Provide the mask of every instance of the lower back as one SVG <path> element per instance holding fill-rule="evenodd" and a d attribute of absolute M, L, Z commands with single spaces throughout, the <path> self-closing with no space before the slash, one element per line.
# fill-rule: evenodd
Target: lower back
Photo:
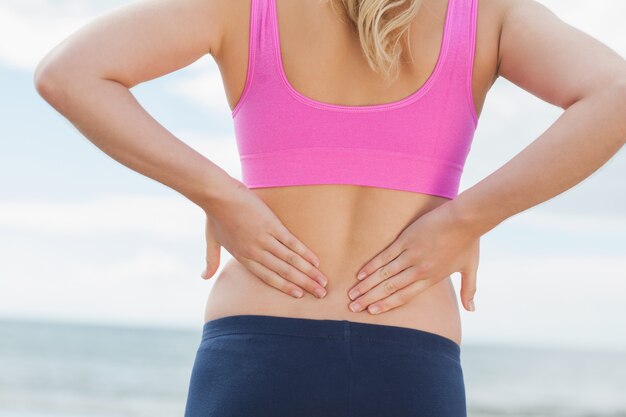
<path fill-rule="evenodd" d="M 205 312 L 205 321 L 224 316 L 243 314 L 256 314 L 323 319 L 338 319 L 415 328 L 439 334 L 461 344 L 461 330 L 458 304 L 451 280 L 447 277 L 403 305 L 376 315 L 363 311 L 355 313 L 348 309 L 349 302 L 348 291 L 357 283 L 356 274 L 364 264 L 395 240 L 402 230 L 422 215 L 449 200 L 442 197 L 387 189 L 349 185 L 307 185 L 252 189 L 273 211 L 290 231 L 316 254 L 321 262 L 319 268 L 328 278 L 327 294 L 322 300 L 307 292 L 302 298 L 296 299 L 266 284 L 233 258 L 224 264 L 219 274 L 212 278 L 213 284 Z"/>

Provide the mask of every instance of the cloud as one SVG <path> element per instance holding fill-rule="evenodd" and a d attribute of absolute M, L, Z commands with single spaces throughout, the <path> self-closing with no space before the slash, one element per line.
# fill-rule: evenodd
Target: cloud
<path fill-rule="evenodd" d="M 35 319 L 126 324 L 142 324 L 154 326 L 196 327 L 202 323 L 204 304 L 214 281 L 203 281 L 199 275 L 205 265 L 204 214 L 181 198 L 128 195 L 103 195 L 81 201 L 18 201 L 0 203 L 0 236 L 0 315 Z M 222 249 L 219 272 L 232 255 Z"/>
<path fill-rule="evenodd" d="M 51 320 L 118 323 L 122 325 L 134 323 L 159 326 L 198 327 L 202 321 L 204 305 L 213 281 L 205 281 L 198 277 L 204 266 L 202 252 L 189 245 L 185 248 L 154 244 L 145 238 L 137 244 L 130 246 L 127 253 L 112 257 L 102 256 L 115 249 L 107 243 L 103 244 L 95 237 L 82 241 L 92 250 L 87 253 L 78 253 L 68 250 L 68 244 L 51 247 L 34 239 L 11 249 L 11 256 L 3 259 L 0 275 L 0 315 Z M 229 258 L 227 251 L 223 256 L 220 269 Z M 191 260 L 185 252 L 196 254 Z"/>
<path fill-rule="evenodd" d="M 21 233 L 52 233 L 59 236 L 70 236 L 121 233 L 135 233 L 158 234 L 164 237 L 187 237 L 192 223 L 194 206 L 182 197 L 133 195 L 101 195 L 82 201 L 52 201 L 48 200 L 8 201 L 0 201 L 0 228 Z"/>
<path fill-rule="evenodd" d="M 36 65 L 46 53 L 68 36 L 106 9 L 110 9 L 124 2 L 118 1 L 106 2 L 106 7 L 98 6 L 98 2 L 79 0 L 3 0 L 0 4 L 0 37 L 5 40 L 0 43 L 0 60 L 10 67 L 32 72 Z"/>

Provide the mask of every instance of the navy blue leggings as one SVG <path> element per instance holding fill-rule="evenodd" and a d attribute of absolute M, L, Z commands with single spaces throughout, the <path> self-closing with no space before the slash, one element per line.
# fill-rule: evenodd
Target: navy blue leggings
<path fill-rule="evenodd" d="M 260 315 L 233 315 L 211 320 L 204 324 L 202 336 L 191 374 L 185 417 L 448 417 L 466 417 L 465 389 L 460 357 L 460 346 L 451 339 L 434 333 L 410 328 L 339 320 L 297 318 Z"/>

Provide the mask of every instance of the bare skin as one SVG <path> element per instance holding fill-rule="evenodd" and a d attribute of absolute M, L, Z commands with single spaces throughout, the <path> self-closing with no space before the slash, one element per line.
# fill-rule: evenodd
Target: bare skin
<path fill-rule="evenodd" d="M 533 0 L 480 0 L 473 84 L 474 105 L 479 116 L 488 90 L 499 75 L 566 111 L 545 133 L 503 167 L 453 200 L 416 193 L 348 185 L 320 185 L 244 190 L 218 167 L 174 137 L 146 114 L 128 92 L 130 87 L 187 65 L 209 52 L 220 67 L 231 110 L 236 106 L 246 77 L 249 1 L 159 0 L 105 16 L 56 48 L 41 62 L 36 75 L 37 91 L 95 144 L 123 164 L 175 189 L 201 207 L 214 222 L 207 232 L 208 278 L 215 281 L 206 305 L 205 320 L 237 314 L 255 314 L 348 320 L 428 330 L 461 344 L 460 311 L 449 274 L 464 271 L 460 298 L 466 310 L 475 293 L 479 238 L 507 218 L 567 190 L 594 172 L 623 146 L 626 135 L 626 62 L 610 48 L 569 26 Z M 416 90 L 432 72 L 439 51 L 446 1 L 427 0 L 414 22 L 412 43 L 416 60 L 392 86 L 382 86 L 382 78 L 369 70 L 355 40 L 328 6 L 315 1 L 293 2 L 277 0 L 284 68 L 289 81 L 301 94 L 319 101 L 347 105 L 366 105 L 396 101 Z M 286 295 L 287 281 L 276 274 L 264 280 L 242 263 L 253 257 L 260 261 L 261 247 L 288 256 L 285 247 L 276 245 L 276 235 L 297 237 L 300 256 L 289 255 L 305 274 L 297 278 L 306 290 L 300 299 Z M 362 304 L 382 306 L 383 313 L 351 312 L 349 289 L 360 287 Z M 397 257 L 411 274 L 391 274 L 383 285 L 379 276 Z M 216 276 L 220 244 L 235 254 Z M 322 276 L 328 280 L 326 297 L 318 298 L 309 292 L 321 286 Z M 258 214 L 263 220 L 259 226 L 244 223 Z M 360 283 L 355 277 L 362 268 L 370 274 Z M 337 65 L 323 71 L 320 63 Z M 319 270 L 312 267 L 316 258 L 321 261 Z M 272 261 L 277 272 L 281 265 L 272 257 Z"/>
<path fill-rule="evenodd" d="M 433 332 L 461 343 L 461 329 L 458 303 L 450 278 L 445 279 L 402 307 L 377 315 L 349 310 L 348 291 L 357 284 L 356 273 L 372 257 L 397 237 L 398 233 L 423 214 L 449 200 L 443 197 L 370 187 L 343 185 L 310 185 L 306 186 L 253 189 L 295 234 L 322 259 L 320 269 L 329 279 L 326 297 L 319 299 L 307 292 L 302 299 L 292 299 L 264 284 L 235 259 L 230 259 L 216 278 L 205 309 L 205 320 L 236 314 L 260 314 L 312 318 L 332 318 L 416 328 Z M 318 101 L 349 105 L 377 104 L 398 100 L 408 95 L 424 83 L 433 70 L 439 53 L 447 1 L 425 1 L 411 28 L 416 64 L 414 68 L 405 70 L 397 82 L 385 87 L 381 77 L 369 69 L 359 51 L 358 41 L 337 18 L 330 6 L 322 7 L 315 2 L 283 2 L 279 0 L 277 6 L 282 55 L 286 76 L 297 91 Z M 236 106 L 245 82 L 249 9 L 247 2 L 232 2 L 233 23 L 227 28 L 221 52 L 215 59 L 220 68 L 231 110 Z M 482 109 L 486 93 L 496 79 L 498 40 L 503 9 L 497 2 L 483 1 L 479 9 L 478 42 L 474 73 L 474 94 L 477 113 Z M 351 95 L 338 96 L 337 91 L 351 91 Z M 353 88 L 345 88 L 345 82 L 353 83 Z M 328 64 L 333 75 L 327 76 Z"/>

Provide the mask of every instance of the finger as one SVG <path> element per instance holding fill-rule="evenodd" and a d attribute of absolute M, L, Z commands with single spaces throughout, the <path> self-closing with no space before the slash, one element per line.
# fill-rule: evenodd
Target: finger
<path fill-rule="evenodd" d="M 434 278 L 424 279 L 415 281 L 407 286 L 395 292 L 391 295 L 373 304 L 369 305 L 368 312 L 372 314 L 379 314 L 388 311 L 401 305 L 405 304 L 427 289 L 439 282 L 440 281 Z"/>
<path fill-rule="evenodd" d="M 326 294 L 326 290 L 318 283 L 316 281 L 288 263 L 266 250 L 262 250 L 259 256 L 256 260 L 264 266 L 272 271 L 282 278 L 295 284 L 319 298 L 323 298 Z"/>
<path fill-rule="evenodd" d="M 214 238 L 211 228 L 210 222 L 207 217 L 205 232 L 206 244 L 206 252 L 205 261 L 206 265 L 204 270 L 201 275 L 202 278 L 206 280 L 210 279 L 217 271 L 220 263 L 221 246 L 219 242 Z"/>
<path fill-rule="evenodd" d="M 466 271 L 461 271 L 462 280 L 460 294 L 462 302 L 467 311 L 475 312 L 475 306 L 473 298 L 474 298 L 476 291 L 477 270 L 474 267 Z"/>
<path fill-rule="evenodd" d="M 364 294 L 382 282 L 387 280 L 411 266 L 410 260 L 406 251 L 401 253 L 398 257 L 388 264 L 384 265 L 371 275 L 361 281 L 349 291 L 348 295 L 351 300 L 354 300 L 361 295 Z"/>
<path fill-rule="evenodd" d="M 247 258 L 243 258 L 240 262 L 245 265 L 247 269 L 253 273 L 264 282 L 268 285 L 295 298 L 301 298 L 304 294 L 303 289 L 281 277 L 273 271 L 267 268 L 257 261 Z"/>
<path fill-rule="evenodd" d="M 368 262 L 361 269 L 357 274 L 357 278 L 360 280 L 364 279 L 366 276 L 372 273 L 393 260 L 398 256 L 405 250 L 404 245 L 400 243 L 400 242 L 397 238 L 394 242 Z"/>
<path fill-rule="evenodd" d="M 397 291 L 407 286 L 415 281 L 417 275 L 413 266 L 410 266 L 398 274 L 391 278 L 385 280 L 381 282 L 373 288 L 354 300 L 348 307 L 354 312 L 358 312 L 369 307 L 369 305 L 385 298 L 391 295 Z"/>
<path fill-rule="evenodd" d="M 278 229 L 273 235 L 278 241 L 294 252 L 301 256 L 309 262 L 316 267 L 318 267 L 320 263 L 319 259 L 308 247 L 292 234 L 291 234 L 289 230 L 283 226 Z"/>
<path fill-rule="evenodd" d="M 315 280 L 324 287 L 327 285 L 328 280 L 322 272 L 308 262 L 301 256 L 297 253 L 291 250 L 276 239 L 272 239 L 272 243 L 265 249 L 282 260 L 298 269 L 311 278 Z"/>

